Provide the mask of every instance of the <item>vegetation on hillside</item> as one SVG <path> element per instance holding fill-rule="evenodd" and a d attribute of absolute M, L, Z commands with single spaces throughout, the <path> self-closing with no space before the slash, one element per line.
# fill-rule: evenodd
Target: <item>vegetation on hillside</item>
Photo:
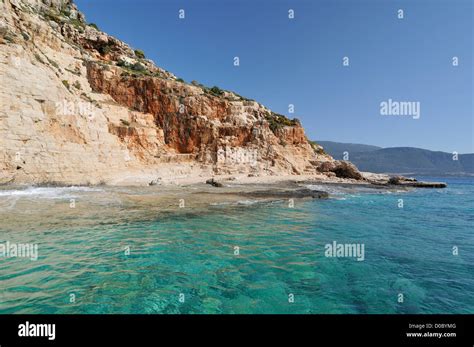
<path fill-rule="evenodd" d="M 316 154 L 323 155 L 327 155 L 327 154 L 323 147 L 315 141 L 310 140 L 307 138 L 308 143 L 310 144 Z"/>
<path fill-rule="evenodd" d="M 137 58 L 138 57 L 140 59 L 144 59 L 146 58 L 145 55 L 144 51 L 139 49 L 136 49 L 134 52 Z"/>
<path fill-rule="evenodd" d="M 97 30 L 98 31 L 100 31 L 99 27 L 94 23 L 89 23 L 88 25 L 93 28 Z"/>
<path fill-rule="evenodd" d="M 290 119 L 283 115 L 275 113 L 276 112 L 272 112 L 268 114 L 265 117 L 269 124 L 269 126 L 273 133 L 276 134 L 281 129 L 286 126 L 293 126 L 300 125 L 300 121 L 297 119 Z"/>

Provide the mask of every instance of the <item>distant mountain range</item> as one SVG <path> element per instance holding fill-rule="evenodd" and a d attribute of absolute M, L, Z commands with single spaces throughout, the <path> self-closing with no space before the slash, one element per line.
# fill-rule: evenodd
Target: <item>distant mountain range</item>
<path fill-rule="evenodd" d="M 325 151 L 336 159 L 341 160 L 347 159 L 352 162 L 362 171 L 366 171 L 378 173 L 389 173 L 408 174 L 429 175 L 446 176 L 459 175 L 474 176 L 474 154 L 458 154 L 458 160 L 453 160 L 453 154 L 444 152 L 434 151 L 410 147 L 402 147 L 384 148 L 370 145 L 334 142 L 330 141 L 316 141 L 323 147 Z M 345 151 L 349 157 L 344 158 Z"/>

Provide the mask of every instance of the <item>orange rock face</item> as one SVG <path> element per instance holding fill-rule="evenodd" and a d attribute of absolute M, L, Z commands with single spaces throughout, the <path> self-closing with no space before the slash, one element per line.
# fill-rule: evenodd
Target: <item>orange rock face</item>
<path fill-rule="evenodd" d="M 245 100 L 239 100 L 233 93 L 225 97 L 213 95 L 202 88 L 176 81 L 149 76 L 130 76 L 123 68 L 90 62 L 87 65 L 87 76 L 92 89 L 96 92 L 108 94 L 119 104 L 140 112 L 152 114 L 156 127 L 162 130 L 165 144 L 171 149 L 180 154 L 197 154 L 199 158 L 210 158 L 211 163 L 219 164 L 218 151 L 224 152 L 224 157 L 228 152 L 235 153 L 230 155 L 244 155 L 230 148 L 241 148 L 259 152 L 251 155 L 267 168 L 274 169 L 276 173 L 282 170 L 286 174 L 310 173 L 315 171 L 310 161 L 314 161 L 317 156 L 307 140 L 303 129 L 299 123 L 292 126 L 282 126 L 273 132 L 269 127 L 267 117 L 271 116 L 271 111 L 256 102 Z M 223 159 L 224 172 L 232 172 L 230 162 Z M 124 135 L 117 132 L 121 138 L 132 137 L 128 134 Z M 257 162 L 253 169 L 260 170 Z"/>

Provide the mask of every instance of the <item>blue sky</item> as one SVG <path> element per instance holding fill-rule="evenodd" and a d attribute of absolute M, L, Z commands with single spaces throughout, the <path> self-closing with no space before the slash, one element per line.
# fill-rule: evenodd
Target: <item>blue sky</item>
<path fill-rule="evenodd" d="M 99 1 L 75 0 L 89 22 L 94 22 L 104 31 L 145 52 L 155 63 L 187 81 L 195 80 L 209 86 L 215 85 L 261 102 L 276 112 L 300 119 L 310 139 L 371 144 L 384 147 L 409 146 L 460 153 L 474 152 L 473 136 L 473 0 L 290 0 L 103 0 Z M 408 116 L 380 116 L 380 102 L 389 100 L 420 102 L 421 115 L 418 120 Z M 404 9 L 404 20 L 397 19 L 397 9 Z M 185 9 L 185 20 L 177 18 L 179 9 Z M 295 104 L 295 114 L 288 114 L 288 104 Z M 288 19 L 288 9 L 295 10 L 295 19 Z M 233 66 L 234 56 L 240 57 L 240 67 Z M 349 67 L 342 65 L 343 56 L 349 57 Z M 451 60 L 456 55 L 460 64 L 454 68 Z"/>

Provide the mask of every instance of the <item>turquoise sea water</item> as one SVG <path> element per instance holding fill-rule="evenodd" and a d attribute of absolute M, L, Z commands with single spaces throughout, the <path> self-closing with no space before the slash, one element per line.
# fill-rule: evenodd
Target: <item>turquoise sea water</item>
<path fill-rule="evenodd" d="M 474 313 L 474 179 L 431 179 L 449 182 L 448 189 L 420 189 L 407 192 L 356 192 L 332 187 L 330 200 L 295 200 L 295 208 L 289 208 L 288 201 L 261 202 L 249 201 L 205 203 L 202 196 L 191 191 L 166 193 L 166 198 L 156 201 L 138 188 L 5 188 L 0 191 L 0 243 L 37 243 L 39 260 L 0 257 L 0 313 Z M 365 258 L 362 262 L 352 258 L 330 258 L 325 256 L 325 245 L 334 242 L 364 244 Z M 182 197 L 186 203 L 185 208 L 175 208 L 175 201 Z M 458 247 L 458 255 L 453 255 L 453 246 Z M 403 208 L 398 207 L 399 199 L 403 199 Z M 155 195 L 165 194 L 157 188 Z M 71 209 L 72 198 L 77 206 Z M 400 292 L 404 302 L 398 302 Z"/>

